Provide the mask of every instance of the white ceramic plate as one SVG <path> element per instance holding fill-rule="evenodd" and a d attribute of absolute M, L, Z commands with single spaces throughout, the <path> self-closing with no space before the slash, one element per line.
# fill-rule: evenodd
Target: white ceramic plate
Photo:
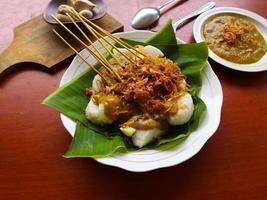
<path fill-rule="evenodd" d="M 229 7 L 220 7 L 218 8 L 212 9 L 200 15 L 196 20 L 194 24 L 193 30 L 195 39 L 197 42 L 201 42 L 205 40 L 203 34 L 202 30 L 203 26 L 207 19 L 215 15 L 220 14 L 237 14 L 241 16 L 247 20 L 253 23 L 261 34 L 263 35 L 266 41 L 267 41 L 267 20 L 264 18 L 250 11 L 242 9 Z M 218 56 L 213 52 L 209 49 L 209 55 L 212 59 L 221 64 L 229 68 L 234 69 L 239 71 L 250 72 L 256 72 L 263 71 L 267 70 L 267 54 L 264 55 L 262 59 L 255 63 L 249 64 L 237 64 L 226 60 Z"/>
<path fill-rule="evenodd" d="M 163 146 L 153 150 L 145 150 L 138 152 L 123 154 L 119 153 L 113 156 L 102 158 L 96 158 L 97 161 L 104 164 L 118 167 L 129 171 L 138 172 L 142 172 L 175 165 L 180 163 L 194 156 L 202 147 L 205 143 L 215 132 L 219 125 L 223 98 L 221 84 L 208 63 L 207 64 L 203 78 L 203 85 L 199 96 L 200 96 L 207 106 L 207 110 L 204 119 L 198 129 L 190 134 L 186 141 L 179 145 L 170 147 L 169 145 L 167 148 Z M 59 85 L 61 86 L 69 81 L 81 73 L 88 69 L 87 65 L 78 57 L 76 56 L 69 67 L 64 74 Z M 120 37 L 141 41 L 143 41 L 154 33 L 147 31 L 134 31 L 132 32 L 114 34 Z M 60 115 L 64 126 L 73 137 L 76 123 L 62 114 Z M 80 53 L 92 64 L 96 62 L 95 59 L 84 50 Z M 101 52 L 106 52 L 97 42 L 96 44 L 99 48 Z"/>

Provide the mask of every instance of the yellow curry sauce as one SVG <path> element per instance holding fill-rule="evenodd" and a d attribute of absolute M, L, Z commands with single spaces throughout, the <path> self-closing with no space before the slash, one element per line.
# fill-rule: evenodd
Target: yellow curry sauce
<path fill-rule="evenodd" d="M 253 24 L 247 20 L 237 15 L 229 15 L 223 14 L 221 15 L 217 15 L 211 18 L 204 24 L 203 29 L 203 35 L 209 47 L 214 53 L 223 58 L 234 63 L 245 64 L 255 63 L 261 59 L 265 54 L 267 50 L 267 47 L 265 39 Z"/>

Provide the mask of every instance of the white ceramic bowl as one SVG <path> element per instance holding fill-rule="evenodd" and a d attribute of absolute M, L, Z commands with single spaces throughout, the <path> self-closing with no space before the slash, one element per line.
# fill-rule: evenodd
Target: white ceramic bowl
<path fill-rule="evenodd" d="M 207 106 L 207 111 L 203 120 L 198 129 L 190 134 L 190 135 L 182 144 L 178 145 L 168 146 L 168 149 L 164 146 L 151 150 L 145 150 L 137 152 L 123 154 L 121 153 L 108 157 L 102 158 L 96 158 L 97 161 L 104 164 L 118 167 L 129 171 L 138 172 L 143 172 L 165 167 L 176 165 L 194 156 L 202 147 L 205 143 L 215 132 L 219 125 L 223 98 L 221 85 L 218 79 L 212 70 L 208 62 L 207 64 L 203 78 L 203 82 L 202 89 L 199 95 Z M 64 74 L 59 85 L 61 86 L 69 81 L 87 69 L 87 65 L 77 56 L 76 56 L 69 67 Z M 134 32 L 129 32 L 114 34 L 120 37 L 141 41 L 143 41 L 154 33 L 147 31 L 132 31 Z M 62 114 L 61 115 L 62 123 L 71 135 L 74 135 L 76 123 Z M 81 53 L 92 65 L 96 60 L 84 50 Z M 106 52 L 97 42 L 96 44 L 99 48 L 101 52 Z"/>
<path fill-rule="evenodd" d="M 206 21 L 206 20 L 215 15 L 222 14 L 236 14 L 241 16 L 247 20 L 253 23 L 261 34 L 262 34 L 266 41 L 267 41 L 267 20 L 257 14 L 247 10 L 237 8 L 229 7 L 218 7 L 220 8 L 211 9 L 211 10 L 204 13 L 199 16 L 194 23 L 193 31 L 195 40 L 199 42 L 205 41 L 203 34 L 202 27 L 203 29 L 203 25 Z M 267 52 L 258 62 L 250 64 L 237 64 L 226 60 L 216 55 L 213 51 L 209 50 L 209 57 L 216 61 L 217 62 L 229 68 L 240 71 L 249 72 L 256 72 L 263 71 L 267 70 Z"/>

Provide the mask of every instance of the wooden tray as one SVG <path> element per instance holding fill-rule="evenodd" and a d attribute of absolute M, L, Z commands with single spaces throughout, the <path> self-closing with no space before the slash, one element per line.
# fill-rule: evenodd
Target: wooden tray
<path fill-rule="evenodd" d="M 44 66 L 50 68 L 74 54 L 72 50 L 67 47 L 52 31 L 53 27 L 64 36 L 68 37 L 68 41 L 79 50 L 83 49 L 78 43 L 71 39 L 71 37 L 64 32 L 61 27 L 54 25 L 47 24 L 40 15 L 23 24 L 20 25 L 14 29 L 14 39 L 10 46 L 0 54 L 0 74 L 15 65 L 21 63 L 27 62 L 36 63 Z M 110 32 L 114 32 L 123 31 L 123 26 L 118 21 L 108 14 L 107 13 L 104 17 L 94 22 L 98 25 Z M 69 25 L 70 27 L 74 29 L 73 25 Z"/>

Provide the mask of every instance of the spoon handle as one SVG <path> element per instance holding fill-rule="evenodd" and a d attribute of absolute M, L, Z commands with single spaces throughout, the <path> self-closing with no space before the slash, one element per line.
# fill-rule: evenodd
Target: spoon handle
<path fill-rule="evenodd" d="M 215 2 L 209 2 L 198 9 L 194 11 L 190 14 L 179 20 L 174 23 L 173 22 L 173 27 L 175 31 L 176 31 L 178 27 L 179 27 L 185 22 L 190 19 L 199 15 L 214 7 L 215 6 Z"/>
<path fill-rule="evenodd" d="M 158 8 L 160 12 L 160 13 L 165 9 L 168 7 L 174 6 L 176 3 L 180 1 L 181 0 L 170 0 L 168 1 L 162 5 L 156 8 Z"/>

